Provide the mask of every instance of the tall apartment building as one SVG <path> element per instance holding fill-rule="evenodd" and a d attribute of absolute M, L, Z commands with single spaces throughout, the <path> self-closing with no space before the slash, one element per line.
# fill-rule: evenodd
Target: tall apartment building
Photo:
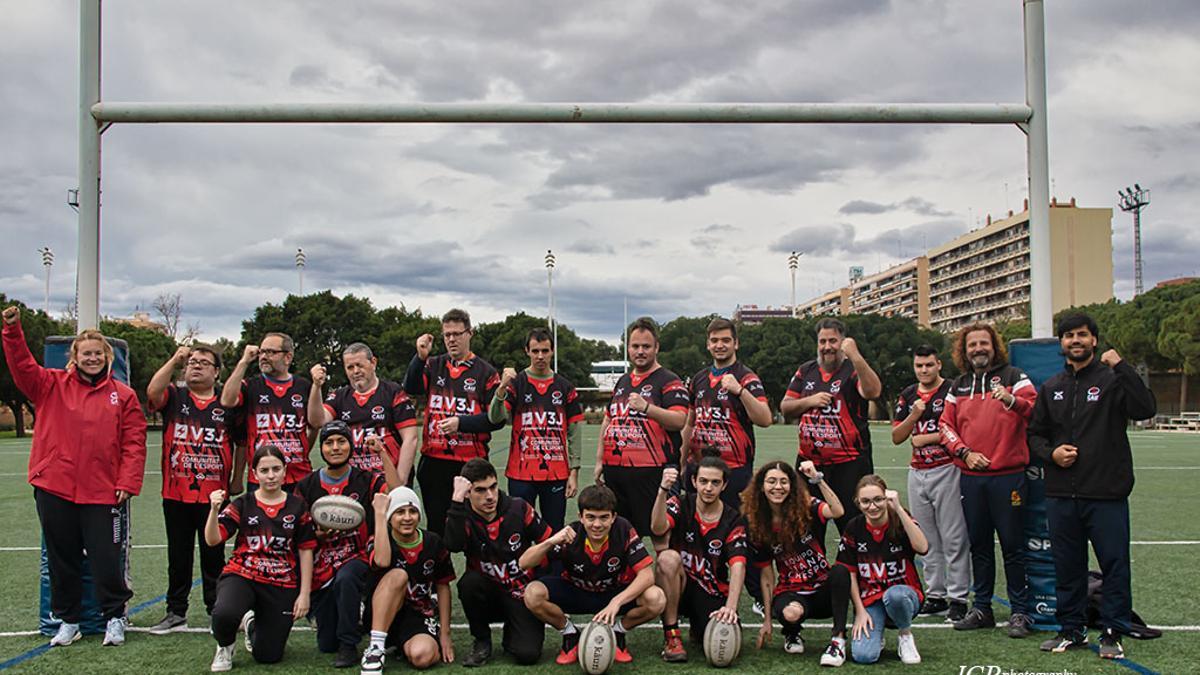
<path fill-rule="evenodd" d="M 773 306 L 762 307 L 752 304 L 746 305 L 738 305 L 733 316 L 733 320 L 740 323 L 750 325 L 762 324 L 767 318 L 791 318 L 793 314 L 792 308 L 787 306 L 781 307 L 771 307 Z"/>
<path fill-rule="evenodd" d="M 798 305 L 798 313 L 805 316 L 828 314 L 873 313 L 891 316 L 908 316 L 924 326 L 949 333 L 973 321 L 994 321 L 1028 316 L 1030 292 L 1029 251 L 1029 218 L 1027 210 L 994 222 L 989 218 L 987 225 L 967 233 L 920 256 Z M 1052 202 L 1050 212 L 1053 310 L 1111 300 L 1113 281 L 1111 233 L 1112 208 L 1079 208 L 1073 199 L 1068 203 Z"/>

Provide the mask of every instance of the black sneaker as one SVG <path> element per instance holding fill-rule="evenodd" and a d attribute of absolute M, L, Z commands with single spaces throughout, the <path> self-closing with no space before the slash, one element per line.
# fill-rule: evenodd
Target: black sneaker
<path fill-rule="evenodd" d="M 971 630 L 995 627 L 995 621 L 993 613 L 990 609 L 985 610 L 973 606 L 965 615 L 962 620 L 955 622 L 953 626 L 955 630 Z"/>
<path fill-rule="evenodd" d="M 355 645 L 345 644 L 340 644 L 334 664 L 335 668 L 345 668 L 360 664 L 357 648 Z"/>
<path fill-rule="evenodd" d="M 941 615 L 946 614 L 949 609 L 949 603 L 944 598 L 926 598 L 919 611 L 919 615 Z"/>
<path fill-rule="evenodd" d="M 164 618 L 158 623 L 148 629 L 149 633 L 155 635 L 162 635 L 186 629 L 187 625 L 186 617 L 177 613 L 168 612 Z"/>
<path fill-rule="evenodd" d="M 1028 615 L 1021 613 L 1015 613 L 1010 616 L 1007 633 L 1010 638 L 1023 638 L 1029 636 L 1032 632 L 1032 620 Z"/>
<path fill-rule="evenodd" d="M 1118 659 L 1125 658 L 1120 635 L 1111 629 L 1105 628 L 1099 638 L 1099 656 L 1104 659 Z"/>
<path fill-rule="evenodd" d="M 1059 631 L 1056 637 L 1045 641 L 1040 646 L 1040 650 L 1055 653 L 1062 653 L 1072 649 L 1084 647 L 1088 647 L 1088 638 L 1085 631 L 1077 630 L 1068 630 L 1064 629 Z"/>
<path fill-rule="evenodd" d="M 470 653 L 463 659 L 462 664 L 465 667 L 478 667 L 486 664 L 492 655 L 492 646 L 490 641 L 474 640 Z"/>
<path fill-rule="evenodd" d="M 946 616 L 946 620 L 951 623 L 954 623 L 962 620 L 967 613 L 968 609 L 966 602 L 951 601 Z"/>

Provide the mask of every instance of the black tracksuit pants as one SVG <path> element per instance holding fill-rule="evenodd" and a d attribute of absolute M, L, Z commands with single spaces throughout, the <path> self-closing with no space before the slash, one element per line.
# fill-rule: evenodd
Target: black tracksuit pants
<path fill-rule="evenodd" d="M 1056 616 L 1064 629 L 1085 630 L 1088 601 L 1088 543 L 1091 542 L 1103 575 L 1100 615 L 1101 624 L 1119 633 L 1127 633 L 1130 628 L 1132 609 L 1130 559 L 1130 517 L 1127 499 L 1101 500 L 1046 497 L 1047 515 L 1056 575 Z"/>
<path fill-rule="evenodd" d="M 299 590 L 255 582 L 235 574 L 224 574 L 218 582 L 216 603 L 213 608 L 211 630 L 219 646 L 233 645 L 243 615 L 250 610 L 254 610 L 253 657 L 257 663 L 275 663 L 281 661 L 293 623 L 293 609 Z"/>
<path fill-rule="evenodd" d="M 168 570 L 168 585 L 166 597 L 167 612 L 183 617 L 187 615 L 192 579 L 194 556 L 197 538 L 199 542 L 201 573 L 204 605 L 207 613 L 211 614 L 216 598 L 216 585 L 224 564 L 224 545 L 208 546 L 205 541 L 203 531 L 210 509 L 209 503 L 188 503 L 167 499 L 163 499 L 163 511 L 167 536 Z"/>
<path fill-rule="evenodd" d="M 82 609 L 82 564 L 86 553 L 94 583 L 96 596 L 104 620 L 125 616 L 127 602 L 132 596 L 127 577 L 125 550 L 128 537 L 128 502 L 120 506 L 108 505 L 77 504 L 35 487 L 35 501 L 46 547 L 51 591 L 51 608 L 55 615 L 65 623 L 79 623 Z"/>

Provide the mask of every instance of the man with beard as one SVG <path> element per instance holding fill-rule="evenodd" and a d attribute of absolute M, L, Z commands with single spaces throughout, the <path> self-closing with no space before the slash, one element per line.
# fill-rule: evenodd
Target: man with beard
<path fill-rule="evenodd" d="M 1031 451 L 1044 461 L 1047 515 L 1056 575 L 1057 618 L 1062 627 L 1057 637 L 1042 643 L 1041 649 L 1058 653 L 1087 645 L 1086 612 L 1088 601 L 1088 542 L 1092 544 L 1103 575 L 1099 656 L 1110 659 L 1123 658 L 1120 634 L 1129 632 L 1131 618 L 1130 557 L 1130 520 L 1128 500 L 1134 481 L 1131 451 L 1127 433 L 1128 421 L 1152 418 L 1156 413 L 1156 400 L 1134 369 L 1112 348 L 1095 359 L 1099 330 L 1093 318 L 1081 313 L 1071 313 L 1060 319 L 1056 330 L 1067 362 L 1065 369 L 1044 382 L 1027 432 Z"/>
<path fill-rule="evenodd" d="M 315 620 L 318 648 L 322 653 L 337 653 L 335 667 L 348 667 L 358 663 L 357 645 L 361 638 L 361 609 L 367 577 L 371 538 L 375 532 L 373 503 L 374 495 L 387 493 L 389 480 L 377 472 L 362 470 L 352 465 L 352 431 L 346 423 L 336 420 L 323 425 L 319 434 L 321 454 L 327 465 L 297 483 L 295 491 L 310 506 L 326 495 L 341 495 L 353 499 L 362 505 L 367 516 L 359 526 L 351 530 L 330 530 L 316 525 L 317 545 L 314 555 L 310 617 Z M 378 438 L 372 438 L 368 445 L 375 454 L 385 454 L 388 450 Z M 390 480 L 396 479 L 393 467 Z"/>
<path fill-rule="evenodd" d="M 628 355 L 633 364 L 633 371 L 622 376 L 616 384 L 600 430 L 594 481 L 607 485 L 617 496 L 617 513 L 631 523 L 638 532 L 650 533 L 650 514 L 656 498 L 664 467 L 678 467 L 680 461 L 681 431 L 686 422 L 689 399 L 685 384 L 672 372 L 660 366 L 657 360 L 659 345 L 657 324 L 647 316 L 634 321 L 628 329 Z"/>
<path fill-rule="evenodd" d="M 846 326 L 838 319 L 824 318 L 817 323 L 817 359 L 806 362 L 797 369 L 779 409 L 786 419 L 798 419 L 799 440 L 797 465 L 811 460 L 845 507 L 845 514 L 834 520 L 840 533 L 859 512 L 854 500 L 854 491 L 859 479 L 874 471 L 868 422 L 869 400 L 878 397 L 882 390 L 880 379 L 863 357 L 854 339 L 846 336 Z"/>
<path fill-rule="evenodd" d="M 376 374 L 377 358 L 366 344 L 356 341 L 343 351 L 343 365 L 349 384 L 330 392 L 323 402 L 322 388 L 328 377 L 324 365 L 316 364 L 311 369 L 313 388 L 307 405 L 310 422 L 319 427 L 332 420 L 344 421 L 352 430 L 354 450 L 350 463 L 357 468 L 367 471 L 385 471 L 384 461 L 392 462 L 402 482 L 392 487 L 409 484 L 418 438 L 415 406 L 412 400 L 398 383 L 379 379 Z M 382 456 L 368 450 L 365 440 L 372 436 L 380 438 L 388 449 L 387 454 Z"/>
<path fill-rule="evenodd" d="M 216 379 L 221 367 L 221 357 L 210 346 L 197 344 L 191 347 L 183 346 L 155 373 L 147 387 L 147 400 L 150 408 L 160 410 L 163 418 L 162 463 L 162 485 L 163 511 L 167 535 L 168 572 L 167 611 L 165 618 L 149 630 L 155 635 L 187 629 L 188 595 L 192 586 L 193 553 L 198 536 L 203 596 L 206 611 L 210 614 L 216 598 L 216 585 L 225 561 L 223 546 L 208 546 L 202 535 L 210 508 L 208 495 L 215 490 L 229 490 L 233 458 L 233 440 L 229 425 L 234 412 L 221 407 Z M 174 385 L 171 378 L 179 367 L 184 367 L 184 385 Z"/>
<path fill-rule="evenodd" d="M 1008 364 L 1006 347 L 991 324 L 974 323 L 958 331 L 952 355 L 962 374 L 952 383 L 939 424 L 944 445 L 960 462 L 963 474 L 960 481 L 963 508 L 970 542 L 974 593 L 973 606 L 962 620 L 953 623 L 956 630 L 971 630 L 996 626 L 991 606 L 995 580 L 994 534 L 998 537 L 1002 550 L 1008 597 L 1012 612 L 1008 628 L 1009 637 L 1022 638 L 1031 634 L 1030 593 L 1026 575 L 1022 509 L 1027 494 L 1025 471 L 1030 456 L 1025 432 L 1036 401 L 1036 389 L 1024 372 Z"/>
<path fill-rule="evenodd" d="M 311 440 L 306 412 L 311 383 L 305 378 L 289 373 L 294 356 L 294 341 L 284 333 L 272 332 L 266 334 L 259 345 L 247 345 L 221 393 L 220 404 L 227 408 L 242 406 L 246 421 L 246 452 L 252 455 L 262 445 L 275 445 L 283 452 L 286 462 L 285 491 L 290 491 L 294 484 L 312 472 L 309 456 Z M 246 461 L 245 455 L 236 458 L 234 478 L 239 483 Z M 255 361 L 261 373 L 246 380 L 246 370 Z M 251 490 L 255 489 L 251 478 Z"/>

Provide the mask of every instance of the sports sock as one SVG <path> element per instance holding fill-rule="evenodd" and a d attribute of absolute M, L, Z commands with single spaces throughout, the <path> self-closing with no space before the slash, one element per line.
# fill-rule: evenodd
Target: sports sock
<path fill-rule="evenodd" d="M 370 646 L 384 649 L 387 636 L 387 631 L 382 631 L 370 630 Z"/>
<path fill-rule="evenodd" d="M 627 630 L 623 624 L 622 620 L 617 620 L 613 626 L 614 633 L 619 634 L 623 634 Z"/>
<path fill-rule="evenodd" d="M 577 632 L 577 628 L 575 624 L 568 618 L 564 627 L 560 629 L 560 633 L 565 636 L 570 635 Z"/>

